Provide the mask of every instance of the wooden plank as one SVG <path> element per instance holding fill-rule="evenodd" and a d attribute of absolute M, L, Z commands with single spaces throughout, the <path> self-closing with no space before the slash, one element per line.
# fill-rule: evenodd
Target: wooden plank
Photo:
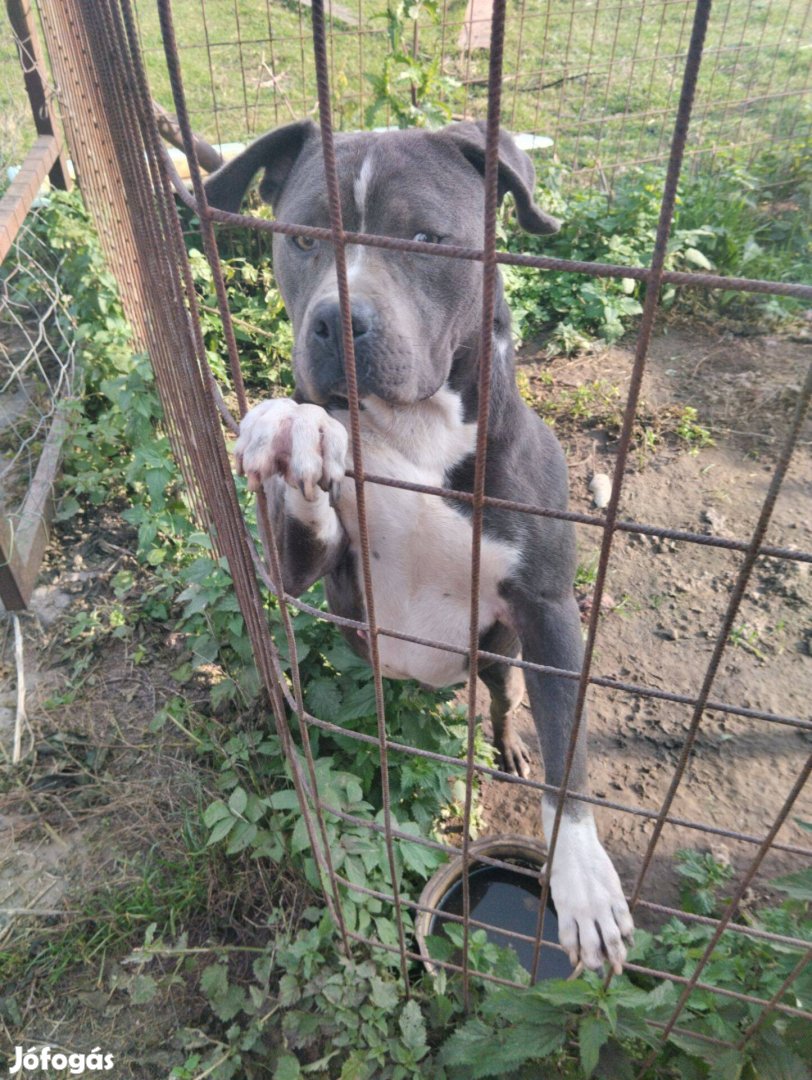
<path fill-rule="evenodd" d="M 64 441 L 69 427 L 66 408 L 62 405 L 57 407 L 31 484 L 16 523 L 7 514 L 0 518 L 0 597 L 6 609 L 12 611 L 25 609 L 33 591 L 49 536 L 49 529 L 54 509 L 53 490 Z"/>
<path fill-rule="evenodd" d="M 489 49 L 491 34 L 492 0 L 468 0 L 464 21 L 458 40 L 458 48 L 464 52 L 469 52 L 479 49 Z"/>
<path fill-rule="evenodd" d="M 19 230 L 46 177 L 59 156 L 59 143 L 54 135 L 45 135 L 38 138 L 25 160 L 22 167 L 0 200 L 0 264 L 8 253 Z"/>
<path fill-rule="evenodd" d="M 53 185 L 61 190 L 70 190 L 71 182 L 61 138 L 46 88 L 47 78 L 47 69 L 37 36 L 35 19 L 30 0 L 6 0 L 6 7 L 21 63 L 24 80 L 38 134 L 57 138 L 57 155 L 51 163 L 50 178 Z"/>

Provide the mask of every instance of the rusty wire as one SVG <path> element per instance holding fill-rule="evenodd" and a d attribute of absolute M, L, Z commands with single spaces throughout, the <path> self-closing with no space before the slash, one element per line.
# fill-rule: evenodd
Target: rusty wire
<path fill-rule="evenodd" d="M 407 988 L 410 963 L 421 958 L 407 943 L 403 910 L 428 910 L 400 893 L 393 843 L 402 839 L 451 854 L 452 846 L 403 832 L 393 825 L 388 790 L 389 753 L 418 756 L 457 765 L 466 775 L 462 860 L 467 864 L 473 776 L 492 775 L 535 791 L 559 796 L 549 850 L 553 855 L 564 797 L 653 820 L 654 829 L 630 902 L 660 915 L 672 915 L 713 929 L 707 948 L 689 977 L 628 964 L 630 971 L 675 982 L 683 988 L 669 1021 L 652 1023 L 664 1040 L 674 1031 L 724 1047 L 731 1044 L 678 1027 L 679 1017 L 694 989 L 708 990 L 761 1009 L 737 1045 L 744 1046 L 773 1012 L 811 1019 L 810 1013 L 782 1001 L 810 957 L 808 942 L 733 922 L 744 891 L 772 849 L 809 856 L 809 849 L 776 839 L 812 767 L 808 759 L 766 835 L 756 836 L 674 816 L 671 809 L 704 713 L 712 710 L 810 731 L 812 722 L 711 699 L 710 689 L 756 557 L 812 562 L 812 553 L 766 545 L 763 538 L 812 393 L 812 368 L 798 399 L 795 417 L 750 540 L 740 541 L 618 519 L 618 506 L 660 284 L 812 298 L 812 285 L 665 271 L 665 253 L 710 5 L 708 0 L 697 0 L 652 264 L 646 269 L 496 252 L 496 159 L 502 73 L 505 1 L 495 0 L 489 78 L 485 236 L 482 251 L 344 232 L 333 149 L 324 0 L 315 0 L 311 15 L 331 228 L 288 226 L 208 208 L 196 160 L 169 0 L 159 0 L 166 63 L 191 172 L 193 197 L 168 170 L 152 117 L 131 0 L 100 0 L 92 14 L 82 0 L 39 0 L 75 160 L 106 249 L 123 286 L 124 303 L 142 342 L 150 348 L 173 442 L 178 446 L 193 503 L 210 522 L 219 549 L 225 553 L 330 906 L 346 949 L 354 940 L 397 955 Z M 230 324 L 213 223 L 330 239 L 335 249 L 349 392 L 353 470 L 361 530 L 366 622 L 342 619 L 283 593 L 278 552 L 265 505 L 260 498 L 258 517 L 267 565 L 256 551 L 238 506 L 217 416 L 231 422 L 206 361 L 195 296 L 172 191 L 197 211 L 223 317 L 231 371 L 241 412 L 245 411 L 238 352 Z M 560 269 L 597 277 L 630 277 L 648 284 L 620 440 L 611 500 L 605 516 L 569 513 L 487 497 L 484 484 L 494 280 L 498 264 Z M 460 492 L 366 475 L 363 466 L 345 252 L 347 243 L 483 262 L 482 351 L 474 491 Z M 364 504 L 365 484 L 377 483 L 470 503 L 473 513 L 471 634 L 467 753 L 464 762 L 396 742 L 387 735 L 378 647 L 380 634 L 463 653 L 447 645 L 376 625 Z M 723 548 L 744 556 L 699 693 L 682 694 L 593 675 L 590 670 L 610 550 L 617 531 Z M 604 530 L 584 665 L 580 671 L 563 671 L 479 649 L 476 583 L 485 506 L 570 520 Z M 690 730 L 669 789 L 658 812 L 567 789 L 576 736 L 589 685 L 692 707 Z M 576 722 L 560 786 L 510 776 L 474 762 L 475 680 L 479 661 L 492 659 L 579 682 Z M 345 730 L 305 711 L 289 607 L 368 632 L 375 679 L 377 737 Z M 640 894 L 655 847 L 665 825 L 684 827 L 750 844 L 758 850 L 720 919 L 692 915 L 645 900 Z M 318 789 L 309 739 L 310 725 L 376 746 L 380 754 L 385 808 L 383 824 L 356 817 L 326 803 Z M 770 999 L 717 988 L 700 980 L 702 972 L 723 934 L 746 935 L 802 951 L 797 965 Z M 354 823 L 385 837 L 392 893 L 367 889 L 337 875 L 330 857 L 325 814 Z M 366 892 L 393 905 L 398 929 L 397 946 L 347 930 L 341 911 L 342 888 Z M 291 662 L 291 686 L 287 685 L 256 576 L 276 595 Z M 436 963 L 461 975 L 467 997 L 471 972 L 467 944 L 472 921 L 465 874 L 462 964 Z M 287 716 L 296 715 L 305 759 L 301 762 Z M 201 3 L 210 64 L 212 48 Z M 543 911 L 548 886 L 545 880 L 540 903 Z M 540 926 L 532 940 L 538 955 Z M 300 4 L 301 49 L 305 51 Z M 476 972 L 478 978 L 505 981 Z"/>

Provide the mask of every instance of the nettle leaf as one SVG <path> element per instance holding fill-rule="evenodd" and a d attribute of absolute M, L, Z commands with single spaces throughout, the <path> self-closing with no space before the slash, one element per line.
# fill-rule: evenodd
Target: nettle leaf
<path fill-rule="evenodd" d="M 562 979 L 550 980 L 536 986 L 532 992 L 540 998 L 554 1005 L 585 1005 L 594 1003 L 597 997 L 596 988 L 590 984 L 589 976 L 585 974 L 585 977 L 579 980 L 571 981 Z"/>
<path fill-rule="evenodd" d="M 154 978 L 148 974 L 139 974 L 134 977 L 128 988 L 132 1004 L 137 1005 L 145 1004 L 153 1000 L 157 993 L 158 987 Z"/>
<path fill-rule="evenodd" d="M 708 1080 L 739 1080 L 741 1075 L 745 1059 L 742 1053 L 734 1048 L 723 1052 L 715 1056 L 708 1074 Z"/>
<path fill-rule="evenodd" d="M 378 1008 L 389 1013 L 396 1007 L 400 997 L 396 984 L 385 981 L 377 976 L 373 976 L 370 981 L 371 992 L 370 995 L 372 1003 Z"/>
<path fill-rule="evenodd" d="M 756 1054 L 753 1061 L 759 1080 L 809 1080 L 809 1071 L 804 1061 L 784 1042 L 771 1042 L 770 1047 L 765 1047 Z"/>
<path fill-rule="evenodd" d="M 783 876 L 772 881 L 772 885 L 793 899 L 807 902 L 812 901 L 812 867 Z"/>
<path fill-rule="evenodd" d="M 308 684 L 305 694 L 305 699 L 308 710 L 321 719 L 331 722 L 336 722 L 342 717 L 341 696 L 337 683 L 333 680 L 323 679 L 317 679 Z"/>
<path fill-rule="evenodd" d="M 428 1050 L 426 1042 L 426 1024 L 416 1000 L 412 999 L 407 1002 L 402 1011 L 399 1020 L 399 1025 L 404 1045 L 415 1053 L 416 1058 L 422 1057 Z"/>
<path fill-rule="evenodd" d="M 440 1059 L 444 1065 L 466 1067 L 475 1066 L 487 1069 L 489 1064 L 495 1070 L 500 1070 L 502 1066 L 500 1058 L 500 1047 L 493 1028 L 475 1017 L 459 1027 L 443 1045 L 440 1055 Z M 498 1075 L 498 1072 L 479 1071 L 466 1073 L 469 1077 L 475 1075 L 479 1076 Z"/>
<path fill-rule="evenodd" d="M 291 1054 L 285 1053 L 279 1057 L 273 1075 L 273 1080 L 297 1080 L 301 1075 L 301 1068 L 298 1059 Z"/>
<path fill-rule="evenodd" d="M 609 1022 L 601 1017 L 587 1016 L 582 1019 L 579 1025 L 579 1046 L 580 1058 L 584 1076 L 590 1077 L 597 1066 L 601 1048 L 608 1039 L 611 1032 Z"/>
<path fill-rule="evenodd" d="M 200 984 L 201 989 L 208 999 L 215 1014 L 220 1020 L 226 1022 L 234 1018 L 245 1007 L 247 1000 L 245 991 L 238 986 L 228 984 L 228 970 L 226 965 L 218 962 L 207 967 L 202 974 Z"/>

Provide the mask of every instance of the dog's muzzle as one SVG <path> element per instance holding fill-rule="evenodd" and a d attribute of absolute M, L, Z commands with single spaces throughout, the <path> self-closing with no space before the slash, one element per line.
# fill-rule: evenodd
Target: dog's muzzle
<path fill-rule="evenodd" d="M 312 310 L 306 340 L 309 369 L 308 380 L 316 400 L 327 401 L 331 396 L 347 394 L 344 361 L 344 335 L 339 302 L 335 300 L 323 300 Z M 353 299 L 351 305 L 352 330 L 359 392 L 361 396 L 373 389 L 368 385 L 377 332 L 377 312 L 370 303 L 362 299 Z"/>

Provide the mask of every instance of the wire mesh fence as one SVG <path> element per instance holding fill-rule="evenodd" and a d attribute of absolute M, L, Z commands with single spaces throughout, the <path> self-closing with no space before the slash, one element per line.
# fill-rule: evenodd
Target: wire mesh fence
<path fill-rule="evenodd" d="M 33 586 L 45 542 L 51 507 L 51 494 L 62 441 L 66 430 L 66 412 L 77 391 L 75 325 L 61 281 L 66 252 L 48 242 L 46 222 L 48 197 L 36 197 L 47 175 L 58 188 L 68 185 L 60 139 L 54 134 L 50 110 L 44 91 L 44 68 L 27 7 L 12 0 L 7 7 L 38 136 L 32 145 L 15 109 L 5 109 L 0 129 L 0 343 L 0 595 L 6 608 L 17 610 L 25 606 Z"/>
<path fill-rule="evenodd" d="M 556 161 L 597 187 L 611 186 L 618 168 L 666 161 L 690 34 L 692 5 L 688 0 L 556 4 L 549 0 L 523 0 L 510 8 L 505 28 L 505 61 L 502 74 L 503 122 L 510 130 L 553 143 Z M 487 107 L 489 8 L 448 3 L 415 5 L 406 13 L 396 6 L 362 0 L 358 4 L 327 6 L 327 62 L 333 120 L 336 131 L 444 119 L 484 119 Z M 287 8 L 266 2 L 243 12 L 234 4 L 190 0 L 176 9 L 179 51 L 184 61 L 193 129 L 221 143 L 239 141 L 287 121 L 314 114 L 318 98 L 314 69 L 310 59 L 310 16 L 305 4 Z M 767 134 L 776 152 L 810 130 L 804 106 L 809 85 L 808 45 L 809 7 L 801 0 L 759 6 L 751 0 L 729 0 L 716 6 L 707 33 L 685 154 L 687 164 L 707 166 L 719 152 L 735 147 L 757 152 Z M 137 6 L 139 36 L 153 92 L 166 107 L 171 101 L 157 17 L 151 5 Z M 472 30 L 479 45 L 466 47 Z"/>
<path fill-rule="evenodd" d="M 463 654 L 469 663 L 465 800 L 461 827 L 463 868 L 462 947 L 460 962 L 436 961 L 462 977 L 466 996 L 472 975 L 468 875 L 473 790 L 477 776 L 496 776 L 520 788 L 555 796 L 557 808 L 547 844 L 553 861 L 565 799 L 639 817 L 652 826 L 629 899 L 631 908 L 680 917 L 713 930 L 690 975 L 629 964 L 629 970 L 675 982 L 681 989 L 670 1018 L 652 1023 L 663 1040 L 676 1030 L 693 991 L 715 988 L 703 979 L 717 943 L 727 934 L 773 941 L 797 954 L 798 963 L 772 998 L 724 990 L 755 1009 L 738 1045 L 745 1046 L 772 1012 L 812 1020 L 812 1012 L 787 999 L 809 956 L 808 942 L 736 921 L 742 899 L 773 850 L 808 858 L 809 848 L 787 840 L 784 831 L 812 770 L 812 756 L 799 755 L 798 772 L 763 832 L 748 833 L 678 816 L 674 808 L 701 730 L 715 713 L 808 734 L 812 721 L 713 696 L 718 670 L 758 559 L 812 563 L 812 553 L 767 544 L 768 528 L 803 426 L 812 390 L 812 368 L 806 375 L 750 535 L 736 539 L 622 519 L 619 513 L 633 430 L 661 286 L 738 290 L 811 299 L 810 285 L 665 270 L 666 255 L 680 172 L 689 155 L 748 140 L 745 127 L 772 115 L 778 136 L 791 132 L 799 111 L 785 104 L 806 85 L 798 41 L 808 12 L 793 3 L 761 22 L 752 37 L 739 31 L 750 25 L 732 1 L 709 28 L 710 3 L 594 6 L 587 11 L 522 8 L 508 23 L 505 0 L 494 3 L 487 56 L 466 52 L 459 75 L 460 112 L 487 109 L 484 242 L 479 250 L 344 231 L 334 146 L 334 127 L 369 119 L 359 77 L 385 28 L 364 29 L 362 11 L 325 12 L 322 0 L 293 13 L 267 7 L 261 31 L 240 23 L 236 6 L 224 26 L 214 24 L 213 6 L 204 4 L 193 26 L 182 5 L 159 0 L 157 25 L 144 7 L 108 0 L 90 9 L 76 0 L 41 0 L 42 15 L 74 158 L 106 249 L 113 259 L 142 340 L 149 348 L 190 491 L 228 564 L 295 785 L 308 836 L 342 943 L 358 941 L 397 958 L 406 988 L 418 953 L 411 938 L 412 916 L 421 904 L 399 888 L 379 891 L 339 873 L 333 865 L 327 822 L 340 819 L 385 837 L 391 882 L 398 882 L 399 847 L 408 842 L 456 855 L 456 846 L 402 830 L 390 810 L 389 775 L 410 757 L 457 761 L 395 741 L 388 732 L 379 649 L 381 640 L 392 639 Z M 257 551 L 239 509 L 221 428 L 238 429 L 209 368 L 176 198 L 196 212 L 225 327 L 233 397 L 242 416 L 247 405 L 214 224 L 320 239 L 333 244 L 341 309 L 353 467 L 365 609 L 363 619 L 344 619 L 282 592 L 280 555 L 262 490 L 257 496 L 264 555 Z M 492 498 L 485 484 L 495 292 L 499 264 L 565 269 L 584 275 L 634 278 L 647 286 L 606 514 L 590 515 Z M 365 473 L 346 250 L 357 246 L 481 263 L 483 288 L 475 465 L 468 490 L 454 490 Z M 580 167 L 609 168 L 664 156 L 668 165 L 652 262 L 644 268 L 496 252 L 498 130 L 501 118 L 531 133 L 552 133 L 561 155 Z M 737 557 L 736 572 L 701 679 L 688 694 L 593 673 L 601 607 L 613 545 L 623 532 L 728 550 Z M 601 545 L 583 667 L 569 670 L 493 653 L 481 647 L 477 606 L 484 516 L 487 508 L 569 521 L 599 530 Z M 365 501 L 375 484 L 469 505 L 473 530 L 470 636 L 467 647 L 417 636 L 377 622 Z M 219 141 L 311 110 L 317 101 L 330 227 L 306 227 L 216 210 L 208 204 L 191 132 L 209 112 Z M 654 809 L 569 788 L 579 727 L 589 689 L 681 705 L 690 713 L 670 783 Z M 560 784 L 510 776 L 474 760 L 478 666 L 493 660 L 577 684 L 575 720 Z M 298 665 L 294 615 L 299 610 L 366 635 L 375 676 L 376 736 L 346 730 L 307 710 Z M 689 915 L 645 898 L 653 859 L 664 830 L 674 826 L 734 840 L 750 852 L 744 872 L 719 918 Z M 382 821 L 371 821 L 345 811 L 320 790 L 310 740 L 315 728 L 375 746 L 381 760 Z M 156 131 L 151 96 L 169 89 L 189 161 L 192 191 L 179 179 Z M 374 896 L 390 907 L 397 934 L 388 941 L 347 926 L 341 902 L 346 891 Z M 621 27 L 631 13 L 638 24 L 653 13 L 660 21 L 655 55 L 643 61 Z M 183 58 L 208 69 L 210 99 L 185 99 Z M 590 42 L 611 43 L 604 67 L 584 75 L 576 64 L 585 31 Z M 668 74 L 657 108 L 627 108 L 631 91 L 647 83 Z M 278 597 L 282 636 L 277 642 L 269 631 L 260 583 Z M 444 10 L 430 26 L 441 42 L 456 39 L 462 25 Z M 218 56 L 229 57 L 241 74 L 221 90 Z M 772 66 L 768 92 L 759 94 L 758 60 Z M 614 94 L 621 100 L 617 132 L 606 122 Z M 585 102 L 598 96 L 600 120 L 584 121 Z M 774 63 L 789 39 L 789 63 L 776 79 Z M 434 48 L 421 26 L 415 47 Z M 247 80 L 259 65 L 269 86 Z M 548 81 L 558 96 L 537 104 Z M 280 30 L 278 20 L 294 20 L 295 33 Z M 542 928 L 529 940 L 538 958 Z M 351 42 L 352 78 L 342 50 Z M 712 85 L 725 87 L 711 109 Z M 542 910 L 550 883 L 542 877 Z M 291 661 L 288 679 L 279 647 Z"/>

